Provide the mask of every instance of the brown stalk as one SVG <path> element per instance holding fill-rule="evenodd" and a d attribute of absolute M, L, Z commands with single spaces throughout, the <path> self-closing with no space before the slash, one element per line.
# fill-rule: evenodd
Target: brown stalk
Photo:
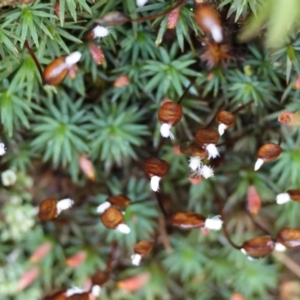
<path fill-rule="evenodd" d="M 221 216 L 222 221 L 223 219 L 223 224 L 222 228 L 224 235 L 229 243 L 232 247 L 238 250 L 241 250 L 242 248 L 242 247 L 235 244 L 231 239 L 228 231 L 226 225 L 224 211 L 224 204 L 223 206 L 219 198 L 216 198 L 216 200 L 218 207 L 219 213 Z"/>
<path fill-rule="evenodd" d="M 117 248 L 117 242 L 115 241 L 112 246 L 109 257 L 107 263 L 105 271 L 107 272 L 111 272 L 112 266 L 112 265 L 114 258 Z"/>
<path fill-rule="evenodd" d="M 222 210 L 221 217 L 223 221 L 223 224 L 222 229 L 223 227 L 223 232 L 227 240 L 232 247 L 238 250 L 241 250 L 242 247 L 235 244 L 231 239 L 228 231 L 227 230 L 227 229 L 224 216 L 223 212 Z"/>
<path fill-rule="evenodd" d="M 247 214 L 248 214 L 252 221 L 262 232 L 267 233 L 265 234 L 271 236 L 270 232 L 260 224 L 256 221 L 252 214 L 247 210 L 246 209 Z"/>
<path fill-rule="evenodd" d="M 28 51 L 32 58 L 38 70 L 41 77 L 42 83 L 44 86 L 43 73 L 43 72 L 40 64 L 35 54 L 29 44 L 27 40 L 26 40 L 24 44 L 24 45 Z"/>
<path fill-rule="evenodd" d="M 178 100 L 177 102 L 179 105 L 187 94 L 189 90 L 195 82 L 197 78 L 196 77 L 192 79 L 189 85 L 185 90 L 181 96 Z"/>
<path fill-rule="evenodd" d="M 240 111 L 249 106 L 255 101 L 253 100 L 251 100 L 251 101 L 239 107 L 235 110 L 231 113 L 233 114 L 236 114 Z"/>
<path fill-rule="evenodd" d="M 160 217 L 159 218 L 159 225 L 161 237 L 161 240 L 164 247 L 168 253 L 172 253 L 173 250 L 171 245 L 169 239 L 166 229 L 166 223 L 164 218 Z"/>

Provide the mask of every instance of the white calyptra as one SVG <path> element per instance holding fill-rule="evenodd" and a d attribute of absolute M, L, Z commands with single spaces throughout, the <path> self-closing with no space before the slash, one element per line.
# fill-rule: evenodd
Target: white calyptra
<path fill-rule="evenodd" d="M 277 243 L 276 241 L 274 250 L 279 252 L 283 252 L 286 251 L 287 248 L 282 244 L 278 242 Z"/>
<path fill-rule="evenodd" d="M 93 287 L 92 285 L 92 290 L 91 291 L 93 296 L 98 297 L 100 295 L 101 287 L 98 285 L 94 285 Z"/>
<path fill-rule="evenodd" d="M 82 55 L 81 52 L 77 51 L 76 51 L 72 53 L 65 58 L 65 64 L 69 67 L 73 66 L 75 64 L 80 61 Z"/>
<path fill-rule="evenodd" d="M 169 138 L 174 139 L 174 136 L 171 131 L 171 127 L 172 127 L 171 125 L 167 123 L 163 123 L 161 126 L 160 131 L 162 137 L 166 138 L 171 137 Z"/>
<path fill-rule="evenodd" d="M 101 214 L 111 206 L 111 204 L 107 201 L 103 202 L 105 203 L 100 204 L 97 208 L 97 212 Z"/>
<path fill-rule="evenodd" d="M 6 152 L 5 148 L 5 144 L 4 143 L 0 143 L 0 156 L 4 155 Z"/>
<path fill-rule="evenodd" d="M 291 200 L 290 197 L 291 196 L 287 193 L 280 193 L 282 194 L 278 194 L 276 197 L 276 201 L 278 205 L 279 204 L 280 205 L 285 203 Z"/>
<path fill-rule="evenodd" d="M 62 211 L 71 208 L 74 203 L 75 202 L 71 199 L 67 198 L 68 199 L 63 199 L 57 202 L 56 206 L 57 210 L 57 214 L 58 216 L 61 212 Z"/>
<path fill-rule="evenodd" d="M 150 182 L 150 184 L 151 190 L 157 192 L 159 189 L 159 182 L 161 178 L 161 177 L 156 176 L 152 176 Z"/>
<path fill-rule="evenodd" d="M 253 258 L 250 256 L 248 254 L 244 248 L 242 248 L 241 251 L 244 255 L 246 255 L 248 260 L 251 261 L 255 261 L 255 258 Z"/>
<path fill-rule="evenodd" d="M 116 231 L 117 230 L 122 233 L 125 234 L 129 234 L 131 230 L 128 225 L 124 224 L 120 224 L 116 227 Z"/>
<path fill-rule="evenodd" d="M 217 148 L 214 144 L 209 144 L 206 146 L 206 150 L 208 153 L 208 159 L 213 158 L 215 158 L 219 156 L 219 152 Z"/>
<path fill-rule="evenodd" d="M 136 0 L 136 5 L 139 7 L 141 7 L 145 5 L 148 1 L 149 0 Z"/>
<path fill-rule="evenodd" d="M 16 182 L 17 178 L 16 173 L 12 170 L 8 169 L 10 170 L 7 170 L 2 173 L 1 174 L 1 180 L 3 185 L 6 186 L 10 186 L 14 184 Z"/>
<path fill-rule="evenodd" d="M 222 136 L 227 128 L 227 125 L 226 125 L 222 123 L 220 123 L 218 127 L 218 131 L 220 136 Z"/>
<path fill-rule="evenodd" d="M 207 218 L 205 221 L 205 228 L 207 228 L 213 230 L 220 230 L 222 227 L 223 221 L 221 220 L 219 215 L 217 216 L 212 217 L 214 218 Z"/>
<path fill-rule="evenodd" d="M 222 42 L 223 38 L 222 32 L 222 28 L 218 25 L 213 25 L 211 28 L 211 32 L 212 36 L 215 41 L 215 42 L 219 43 Z"/>
<path fill-rule="evenodd" d="M 259 170 L 262 165 L 263 165 L 264 161 L 264 160 L 260 158 L 258 159 L 257 160 L 254 167 L 254 171 L 255 171 Z"/>
<path fill-rule="evenodd" d="M 200 174 L 201 175 L 206 179 L 213 177 L 214 177 L 214 172 L 212 168 L 209 166 L 205 165 L 203 166 L 202 166 L 199 172 Z"/>
<path fill-rule="evenodd" d="M 77 287 L 73 287 L 69 289 L 66 291 L 66 296 L 69 297 L 75 294 L 83 293 L 86 292 L 82 289 Z"/>
<path fill-rule="evenodd" d="M 213 19 L 209 18 L 205 18 L 203 21 L 204 25 L 207 27 L 209 27 L 213 38 L 215 42 L 219 43 L 222 42 L 223 38 L 222 29 L 219 25 L 214 22 Z"/>
<path fill-rule="evenodd" d="M 140 263 L 142 256 L 139 254 L 133 254 L 131 257 L 132 264 L 138 266 L 140 265 Z"/>
<path fill-rule="evenodd" d="M 189 167 L 194 171 L 200 170 L 201 166 L 202 166 L 201 157 L 197 156 L 195 157 L 190 157 L 189 163 Z"/>
<path fill-rule="evenodd" d="M 111 33 L 110 32 L 108 28 L 107 28 L 99 25 L 95 27 L 92 31 L 94 38 L 99 38 L 107 36 Z"/>

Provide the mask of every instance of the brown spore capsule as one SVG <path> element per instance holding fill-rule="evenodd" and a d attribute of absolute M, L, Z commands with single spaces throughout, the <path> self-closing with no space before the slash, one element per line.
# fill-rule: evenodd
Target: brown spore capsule
<path fill-rule="evenodd" d="M 142 241 L 138 243 L 137 243 L 134 248 L 134 252 L 143 256 L 146 255 L 151 252 L 151 251 L 153 247 L 153 243 L 149 241 Z"/>
<path fill-rule="evenodd" d="M 60 83 L 66 78 L 67 74 L 68 74 L 69 68 L 65 63 L 65 57 L 59 57 L 46 66 L 43 73 L 43 80 L 45 84 L 52 85 L 56 85 Z"/>
<path fill-rule="evenodd" d="M 115 196 L 110 196 L 107 201 L 110 202 L 111 205 L 116 207 L 120 209 L 125 209 L 129 204 L 130 206 L 131 201 L 130 199 L 123 195 L 113 195 Z"/>
<path fill-rule="evenodd" d="M 165 123 L 169 124 L 173 126 L 175 125 L 181 120 L 182 116 L 182 106 L 179 104 L 172 102 L 165 102 L 160 108 L 158 112 L 158 117 L 161 123 Z"/>
<path fill-rule="evenodd" d="M 282 148 L 276 144 L 272 143 L 268 143 L 260 147 L 257 153 L 257 158 L 259 158 L 263 160 L 264 162 L 268 162 L 274 160 L 281 154 L 282 150 Z"/>
<path fill-rule="evenodd" d="M 197 156 L 201 158 L 202 159 L 207 157 L 208 155 L 204 148 L 196 141 L 194 140 L 190 141 L 188 141 L 180 145 L 180 152 L 184 154 L 192 157 L 196 157 Z"/>
<path fill-rule="evenodd" d="M 65 78 L 69 72 L 72 67 L 81 59 L 81 55 L 83 55 L 78 51 L 76 51 L 72 53 L 65 57 L 60 57 L 54 60 L 48 65 L 45 68 L 42 76 L 43 78 L 43 83 L 45 84 L 52 85 L 56 85 L 62 82 Z"/>
<path fill-rule="evenodd" d="M 273 251 L 275 247 L 275 243 L 270 236 L 260 236 L 262 237 L 257 237 L 244 242 L 241 248 L 245 251 L 247 255 L 253 258 L 262 258 L 268 255 Z"/>
<path fill-rule="evenodd" d="M 110 229 L 116 229 L 118 225 L 125 223 L 124 218 L 121 212 L 115 208 L 113 207 L 109 207 L 109 208 L 105 210 L 101 216 L 101 220 L 105 227 L 106 227 Z"/>
<path fill-rule="evenodd" d="M 206 146 L 209 144 L 217 144 L 219 139 L 219 134 L 216 130 L 212 129 L 198 129 L 195 135 L 196 141 L 201 144 L 201 145 Z"/>
<path fill-rule="evenodd" d="M 294 189 L 292 190 L 288 190 L 287 192 L 292 200 L 299 202 L 300 202 L 300 189 Z"/>
<path fill-rule="evenodd" d="M 115 26 L 122 25 L 129 21 L 130 19 L 128 16 L 123 13 L 115 11 L 107 14 L 100 18 L 101 19 L 96 20 L 100 25 L 111 26 Z"/>
<path fill-rule="evenodd" d="M 276 238 L 277 241 L 282 244 L 287 248 L 292 249 L 299 249 L 300 247 L 300 231 L 299 229 L 285 228 L 284 227 L 278 234 Z"/>
<path fill-rule="evenodd" d="M 57 206 L 56 206 L 58 201 L 54 199 L 50 199 L 50 198 L 45 200 L 40 203 L 39 208 L 38 216 L 40 220 L 44 221 L 48 221 L 54 219 L 57 215 L 58 211 L 57 210 Z"/>
<path fill-rule="evenodd" d="M 84 35 L 84 39 L 88 41 L 90 41 L 94 39 L 95 37 L 93 31 L 94 30 L 89 30 L 85 32 Z"/>
<path fill-rule="evenodd" d="M 93 285 L 97 285 L 101 286 L 107 282 L 109 278 L 109 272 L 103 271 L 105 272 L 98 271 L 100 272 L 95 273 L 92 277 L 92 281 Z"/>
<path fill-rule="evenodd" d="M 149 157 L 144 163 L 144 169 L 149 176 L 155 176 L 162 177 L 167 173 L 168 169 L 168 165 L 166 161 L 153 157 Z"/>
<path fill-rule="evenodd" d="M 185 229 L 190 229 L 194 228 L 203 227 L 205 226 L 205 222 L 206 218 L 199 214 L 198 214 L 191 212 L 178 212 L 174 214 L 173 214 L 170 219 L 173 226 L 179 227 Z"/>
<path fill-rule="evenodd" d="M 221 123 L 226 125 L 228 129 L 234 126 L 236 120 L 235 116 L 231 113 L 227 111 L 220 111 L 216 116 L 216 121 L 218 124 L 222 124 Z"/>
<path fill-rule="evenodd" d="M 211 34 L 211 35 L 215 41 L 216 42 L 221 42 L 223 38 L 222 33 L 221 21 L 220 17 L 218 13 L 210 4 L 202 3 L 203 4 L 196 5 L 195 12 L 194 17 L 195 15 L 195 20 L 198 25 L 203 31 L 203 32 L 207 34 Z"/>

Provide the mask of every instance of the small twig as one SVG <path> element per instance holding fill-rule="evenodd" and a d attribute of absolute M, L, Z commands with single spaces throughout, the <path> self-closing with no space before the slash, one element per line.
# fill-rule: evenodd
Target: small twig
<path fill-rule="evenodd" d="M 44 86 L 43 73 L 43 72 L 40 64 L 35 54 L 29 44 L 28 41 L 25 41 L 24 45 L 28 51 L 32 58 L 38 70 L 41 77 L 42 83 Z"/>

